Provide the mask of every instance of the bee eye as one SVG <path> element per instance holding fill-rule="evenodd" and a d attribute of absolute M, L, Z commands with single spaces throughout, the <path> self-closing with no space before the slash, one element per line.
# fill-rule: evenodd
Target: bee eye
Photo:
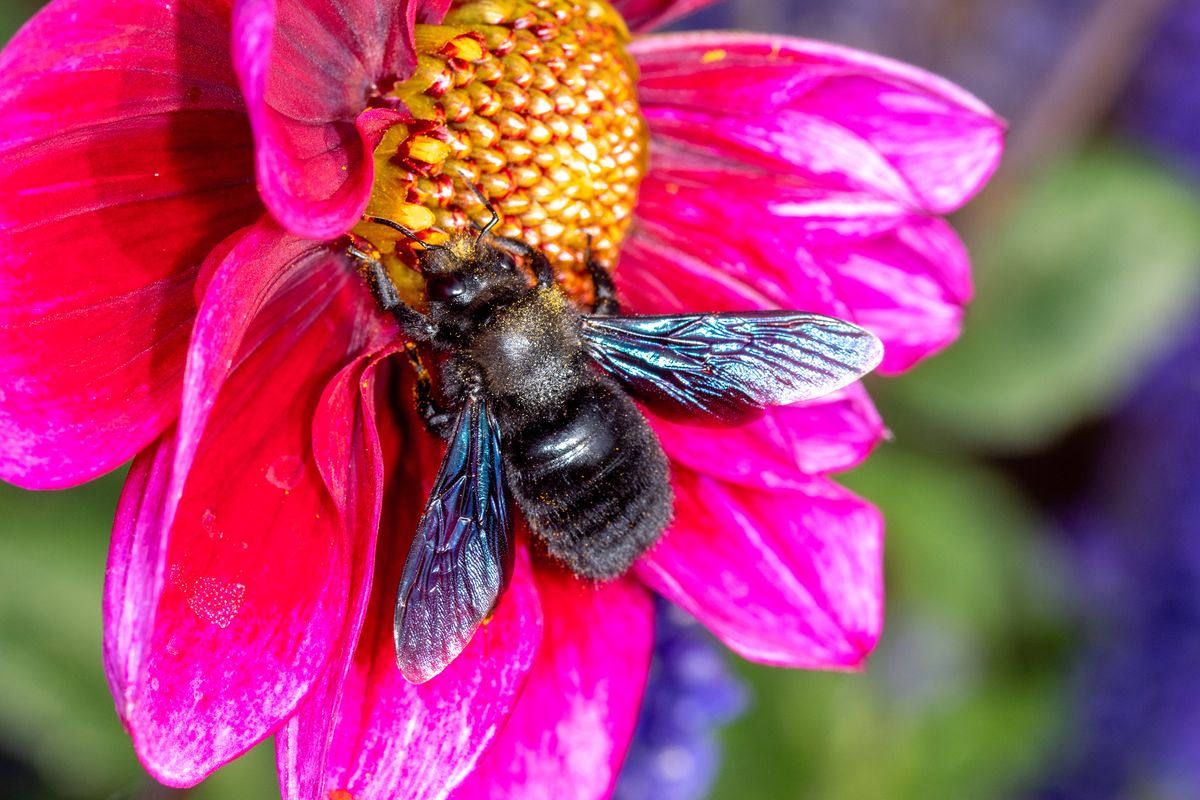
<path fill-rule="evenodd" d="M 461 296 L 465 290 L 465 284 L 458 275 L 434 275 L 427 280 L 426 287 L 427 296 L 430 303 L 440 302 L 447 303 Z"/>
<path fill-rule="evenodd" d="M 498 249 L 496 251 L 496 261 L 501 271 L 508 272 L 516 272 L 516 264 L 512 255 L 506 251 Z"/>

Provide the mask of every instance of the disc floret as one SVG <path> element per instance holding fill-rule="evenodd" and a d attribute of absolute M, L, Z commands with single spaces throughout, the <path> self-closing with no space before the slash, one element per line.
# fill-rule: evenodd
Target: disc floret
<path fill-rule="evenodd" d="M 476 189 L 493 204 L 501 218 L 494 233 L 538 247 L 548 256 L 565 291 L 584 300 L 590 289 L 585 262 L 588 253 L 605 268 L 614 267 L 647 165 L 646 126 L 636 99 L 637 68 L 624 49 L 630 37 L 620 16 L 603 0 L 490 0 L 455 3 L 440 25 L 417 25 L 418 65 L 412 77 L 378 94 L 377 102 L 406 109 L 414 119 L 391 128 L 375 152 L 376 180 L 368 213 L 394 219 L 430 241 L 487 222 L 490 215 Z M 364 223 L 355 232 L 376 245 L 402 293 L 417 302 L 421 283 L 414 271 L 414 243 L 376 226 Z"/>

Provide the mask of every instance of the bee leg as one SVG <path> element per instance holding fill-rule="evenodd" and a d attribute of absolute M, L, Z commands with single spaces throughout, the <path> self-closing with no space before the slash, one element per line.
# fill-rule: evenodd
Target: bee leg
<path fill-rule="evenodd" d="M 414 343 L 408 342 L 405 346 L 407 355 L 415 374 L 414 398 L 417 410 L 424 424 L 431 434 L 443 439 L 450 439 L 454 417 L 450 412 L 440 407 L 435 400 L 431 376 L 426 368 Z"/>
<path fill-rule="evenodd" d="M 403 302 L 394 283 L 381 262 L 376 255 L 353 244 L 347 246 L 347 253 L 359 263 L 360 270 L 381 309 L 393 315 L 403 332 L 412 339 L 428 342 L 434 338 L 435 330 L 431 322 L 423 315 Z"/>
<path fill-rule="evenodd" d="M 594 292 L 593 313 L 604 316 L 614 316 L 620 314 L 620 305 L 611 276 L 603 266 L 592 258 L 590 240 L 589 236 L 586 258 L 588 269 L 592 279 Z"/>
<path fill-rule="evenodd" d="M 539 288 L 548 288 L 554 286 L 556 282 L 553 270 L 547 257 L 543 252 L 535 248 L 530 248 L 531 252 L 529 256 L 530 261 L 530 265 L 536 277 Z"/>

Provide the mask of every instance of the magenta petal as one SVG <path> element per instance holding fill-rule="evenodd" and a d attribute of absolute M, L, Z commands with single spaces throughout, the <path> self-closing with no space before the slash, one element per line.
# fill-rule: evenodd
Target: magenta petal
<path fill-rule="evenodd" d="M 504 730 L 468 778 L 451 796 L 452 800 L 491 800 L 495 798 L 521 798 L 525 800 L 597 800 L 610 794 L 632 736 L 645 683 L 653 641 L 653 611 L 649 595 L 634 581 L 627 578 L 593 586 L 555 569 L 538 568 L 537 576 L 545 617 L 544 638 L 535 663 L 515 709 Z"/>
<path fill-rule="evenodd" d="M 424 504 L 426 478 L 432 476 L 444 446 L 423 435 L 403 434 L 386 425 L 381 430 L 385 463 L 399 465 L 399 475 L 392 475 L 379 557 L 373 555 L 376 526 L 360 518 L 362 543 L 354 574 L 351 596 L 359 598 L 374 585 L 369 605 L 357 619 L 351 615 L 339 650 L 326 674 L 277 739 L 283 799 L 325 798 L 340 788 L 358 800 L 442 797 L 469 771 L 511 711 L 541 639 L 541 608 L 524 544 L 518 551 L 513 579 L 494 614 L 459 657 L 439 676 L 421 685 L 408 684 L 396 666 L 392 627 L 395 593 L 411 537 Z M 347 369 L 326 394 L 326 412 L 318 417 L 319 458 L 332 467 L 354 463 L 353 452 L 345 452 L 348 429 L 337 421 L 348 419 L 346 398 L 361 390 L 359 423 L 370 423 L 372 366 Z M 352 485 L 347 478 L 331 480 L 336 498 Z M 368 503 L 357 506 L 364 516 L 373 512 Z"/>
<path fill-rule="evenodd" d="M 297 259 L 311 254 L 316 243 L 288 236 L 268 218 L 236 235 L 216 250 L 202 268 L 205 293 L 195 321 L 183 383 L 183 400 L 178 428 L 176 453 L 172 469 L 172 489 L 163 512 L 164 525 L 170 524 L 210 414 L 223 384 L 234 367 L 244 339 L 256 318 L 289 275 Z"/>
<path fill-rule="evenodd" d="M 676 495 L 676 518 L 665 536 L 636 566 L 637 574 L 658 592 L 694 615 L 735 651 L 753 661 L 790 667 L 847 669 L 859 667 L 878 640 L 882 623 L 882 520 L 877 509 L 828 481 L 816 478 L 797 486 L 766 491 L 735 486 L 678 468 L 673 475 Z"/>
<path fill-rule="evenodd" d="M 835 276 L 840 296 L 852 311 L 852 320 L 875 333 L 885 344 L 885 354 L 879 372 L 894 375 L 952 343 L 959 336 L 964 306 L 971 296 L 969 256 L 954 230 L 942 219 L 917 217 L 888 234 L 861 242 L 850 241 L 814 247 L 812 256 Z"/>
<path fill-rule="evenodd" d="M 417 61 L 412 39 L 415 22 L 440 20 L 449 0 L 236 0 L 233 53 L 255 135 L 257 170 L 262 197 L 276 218 L 293 233 L 312 238 L 333 238 L 348 231 L 366 208 L 373 179 L 372 151 L 382 136 L 378 110 L 367 111 L 380 92 L 411 75 Z M 369 120 L 359 120 L 366 110 Z"/>
<path fill-rule="evenodd" d="M 326 388 L 314 420 L 313 444 L 315 460 L 336 505 L 353 555 L 349 585 L 350 606 L 327 670 L 298 711 L 276 737 L 282 798 L 289 800 L 324 796 L 325 767 L 336 713 L 369 602 L 381 508 L 385 461 L 376 424 L 375 383 L 378 364 L 392 352 L 390 347 L 376 356 L 363 356 L 348 364 Z"/>
<path fill-rule="evenodd" d="M 480 629 L 462 653 L 439 675 L 420 686 L 408 683 L 397 668 L 392 633 L 395 580 L 379 580 L 353 666 L 344 683 L 340 705 L 307 704 L 286 732 L 319 736 L 322 727 L 320 714 L 336 713 L 332 740 L 326 757 L 323 786 L 309 774 L 322 765 L 280 762 L 290 771 L 299 767 L 306 782 L 297 782 L 295 793 L 284 793 L 285 800 L 327 796 L 341 789 L 357 800 L 425 800 L 444 797 L 468 775 L 511 713 L 528 675 L 542 637 L 542 611 L 526 548 L 522 544 L 517 554 L 513 578 L 490 621 Z M 398 567 L 404 565 L 399 546 L 388 554 Z M 399 569 L 381 564 L 381 573 L 398 578 Z"/>
<path fill-rule="evenodd" d="M 638 32 L 643 32 L 660 26 L 713 3 L 716 0 L 613 0 L 612 5 L 622 16 L 631 30 Z"/>
<path fill-rule="evenodd" d="M 162 3 L 145 0 L 103 3 L 58 0 L 37 15 L 0 54 L 0 296 L 0 478 L 33 488 L 61 487 L 82 482 L 115 467 L 151 442 L 175 417 L 189 329 L 195 307 L 191 286 L 198 267 L 213 246 L 261 213 L 253 186 L 252 144 L 234 74 L 224 57 L 229 35 L 228 10 L 219 2 Z"/>
<path fill-rule="evenodd" d="M 801 186 L 736 165 L 697 166 L 693 161 L 667 149 L 643 187 L 636 226 L 626 246 L 617 275 L 626 293 L 644 311 L 706 310 L 725 311 L 775 307 L 822 313 L 856 322 L 876 333 L 885 342 L 883 372 L 898 372 L 949 343 L 958 333 L 963 307 L 971 295 L 970 266 L 966 251 L 952 229 L 940 219 L 912 212 L 896 202 L 855 192 Z"/>
<path fill-rule="evenodd" d="M 705 33 L 646 37 L 630 47 L 641 69 L 639 93 L 654 140 L 708 153 L 720 159 L 740 161 L 834 188 L 865 190 L 905 202 L 915 209 L 944 213 L 958 208 L 982 186 L 997 166 L 1003 145 L 1004 126 L 984 104 L 952 84 L 914 67 L 844 47 L 800 39 L 754 34 Z"/>
<path fill-rule="evenodd" d="M 106 674 L 119 714 L 133 702 L 132 680 L 136 680 L 137 666 L 145 662 L 148 642 L 146 609 L 155 609 L 165 578 L 167 540 L 157 524 L 157 510 L 165 504 L 168 493 L 176 440 L 175 432 L 172 428 L 154 445 L 142 451 L 133 461 L 124 484 L 114 523 L 107 563 L 104 594 L 104 617 L 105 631 L 103 646 Z"/>
<path fill-rule="evenodd" d="M 140 459 L 122 498 L 111 554 L 105 600 L 107 668 L 119 709 L 145 766 L 168 785 L 191 785 L 268 735 L 289 717 L 322 671 L 344 625 L 353 553 L 337 507 L 325 487 L 312 452 L 312 421 L 326 383 L 368 343 L 377 313 L 363 283 L 339 254 L 308 245 L 308 251 L 286 262 L 286 279 L 277 283 L 247 331 L 197 443 L 162 439 L 155 452 Z M 194 445 L 195 454 L 184 480 L 169 474 L 172 464 L 187 465 L 181 454 Z M 194 342 L 219 342 L 207 328 L 197 328 Z M 208 293 L 229 284 L 219 268 Z M 172 484 L 183 487 L 173 519 L 173 509 Z M 290 241 L 282 240 L 277 251 L 286 252 Z M 212 324 L 225 324 L 229 318 L 213 317 Z M 214 345 L 211 355 L 229 352 Z"/>
<path fill-rule="evenodd" d="M 702 473 L 737 483 L 766 487 L 806 480 L 809 475 L 847 469 L 860 462 L 883 436 L 882 421 L 862 387 L 856 384 L 825 398 L 807 404 L 768 410 L 761 419 L 735 428 L 702 428 L 650 418 L 669 458 Z M 838 299 L 841 287 L 819 270 L 779 279 L 724 261 L 723 252 L 736 259 L 739 231 L 683 237 L 687 243 L 701 242 L 711 262 L 690 256 L 648 235 L 654 220 L 647 220 L 630 241 L 615 277 L 623 297 L 636 299 L 630 307 L 642 313 L 677 313 L 700 310 L 732 311 L 784 306 L 852 318 L 852 311 Z M 675 222 L 682 226 L 696 208 L 681 200 Z M 863 222 L 860 226 L 872 233 L 895 224 L 893 217 L 888 224 Z M 652 181 L 661 192 L 662 175 Z M 700 216 L 698 230 L 711 220 Z M 754 253 L 754 242 L 741 254 Z M 745 280 L 735 277 L 742 270 Z"/>
<path fill-rule="evenodd" d="M 882 438 L 884 431 L 881 419 L 863 388 L 856 384 L 820 400 L 790 407 L 770 409 L 758 420 L 732 428 L 703 428 L 649 417 L 668 458 L 697 472 L 731 482 L 764 489 L 803 482 L 811 475 L 848 469 L 862 461 Z"/>

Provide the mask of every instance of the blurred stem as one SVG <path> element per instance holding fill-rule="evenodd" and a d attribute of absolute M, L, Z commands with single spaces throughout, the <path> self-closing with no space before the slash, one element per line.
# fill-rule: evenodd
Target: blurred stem
<path fill-rule="evenodd" d="M 988 191 L 964 213 L 962 221 L 969 235 L 978 231 L 998 229 L 1031 180 L 1051 163 L 1078 148 L 1110 111 L 1172 0 L 1100 0 L 1025 111 L 1013 122 L 1005 159 Z"/>

